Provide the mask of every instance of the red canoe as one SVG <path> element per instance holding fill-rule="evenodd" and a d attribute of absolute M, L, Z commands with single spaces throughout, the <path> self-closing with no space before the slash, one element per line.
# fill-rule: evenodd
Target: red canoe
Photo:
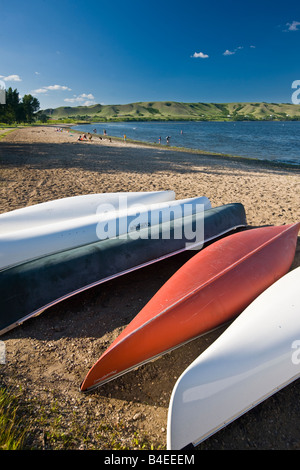
<path fill-rule="evenodd" d="M 300 223 L 291 225 L 264 227 L 248 230 L 225 237 L 212 244 L 194 256 L 177 271 L 162 287 L 123 331 L 92 367 L 81 385 L 81 391 L 89 391 L 181 345 L 233 319 L 262 292 L 288 271 L 294 258 Z"/>

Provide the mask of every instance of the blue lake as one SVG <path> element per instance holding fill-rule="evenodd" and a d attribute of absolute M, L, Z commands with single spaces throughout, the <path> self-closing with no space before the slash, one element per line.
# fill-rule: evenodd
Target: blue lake
<path fill-rule="evenodd" d="M 265 121 L 261 122 L 254 121 L 250 122 L 193 122 L 189 121 L 179 122 L 132 122 L 104 123 L 93 123 L 89 125 L 74 126 L 74 129 L 84 132 L 91 132 L 95 129 L 102 136 L 105 129 L 108 136 L 123 138 L 124 134 L 127 138 L 150 143 L 159 143 L 160 137 L 162 146 L 167 145 L 207 151 L 282 162 L 300 165 L 300 121 L 278 122 Z M 170 136 L 168 145 L 166 138 Z"/>

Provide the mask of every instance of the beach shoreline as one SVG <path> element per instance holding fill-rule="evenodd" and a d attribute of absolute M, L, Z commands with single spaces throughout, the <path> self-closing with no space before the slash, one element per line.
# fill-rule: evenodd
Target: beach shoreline
<path fill-rule="evenodd" d="M 172 389 L 178 377 L 194 358 L 221 334 L 222 328 L 190 343 L 165 356 L 102 387 L 88 395 L 80 393 L 79 386 L 88 370 L 111 342 L 173 273 L 190 257 L 190 252 L 178 256 L 130 274 L 76 296 L 50 309 L 0 338 L 5 343 L 7 362 L 0 370 L 3 382 L 14 392 L 22 390 L 22 397 L 27 403 L 37 402 L 36 414 L 44 407 L 45 423 L 32 429 L 32 445 L 40 449 L 57 448 L 64 445 L 45 438 L 52 429 L 50 408 L 55 401 L 65 424 L 65 431 L 79 425 L 84 432 L 84 439 L 76 438 L 76 448 L 85 449 L 97 448 L 110 449 L 113 444 L 99 428 L 104 422 L 115 429 L 117 443 L 129 449 L 140 448 L 133 438 L 135 434 L 147 435 L 156 450 L 165 447 L 168 403 Z M 78 141 L 79 133 L 70 129 L 71 125 L 26 127 L 13 130 L 0 139 L 0 163 L 2 184 L 0 188 L 0 213 L 55 199 L 85 194 L 126 191 L 145 191 L 174 190 L 177 199 L 207 195 L 213 207 L 238 201 L 244 205 L 250 227 L 290 224 L 300 222 L 299 185 L 300 169 L 293 165 L 269 164 L 260 160 L 218 155 L 152 145 L 93 135 L 91 140 Z M 202 444 L 200 449 L 299 449 L 300 435 L 297 420 L 300 390 L 300 384 L 295 382 Z M 300 266 L 300 244 L 298 236 L 297 250 L 291 269 Z"/>
<path fill-rule="evenodd" d="M 290 169 L 300 170 L 300 163 L 294 163 L 278 159 L 271 160 L 266 158 L 253 157 L 249 156 L 226 153 L 211 152 L 200 148 L 182 147 L 178 147 L 173 145 L 156 142 L 133 140 L 126 137 L 126 143 L 140 146 L 164 149 L 175 152 L 184 152 L 199 155 L 203 155 L 215 157 L 219 157 L 220 159 L 241 162 L 241 163 L 246 162 L 265 166 L 264 167 Z M 105 136 L 98 134 L 93 134 L 94 140 L 101 139 L 113 139 L 114 142 L 125 143 L 123 137 L 109 136 Z M 84 131 L 77 130 L 73 124 L 66 124 L 66 128 L 79 135 L 83 133 Z"/>

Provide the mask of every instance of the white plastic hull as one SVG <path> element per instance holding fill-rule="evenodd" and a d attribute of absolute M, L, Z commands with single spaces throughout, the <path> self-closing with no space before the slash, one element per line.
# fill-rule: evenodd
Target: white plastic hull
<path fill-rule="evenodd" d="M 95 214 L 45 225 L 38 226 L 0 235 L 0 270 L 51 254 L 60 252 L 106 239 L 115 237 L 157 224 L 164 220 L 182 217 L 188 213 L 193 214 L 212 208 L 209 200 L 205 197 L 199 197 L 167 202 L 161 202 L 153 204 L 144 204 L 143 200 L 138 200 L 128 208 L 120 211 L 110 210 L 108 204 L 99 206 L 104 212 L 99 212 Z"/>
<path fill-rule="evenodd" d="M 168 415 L 167 446 L 168 450 L 181 449 L 191 445 L 195 446 L 300 376 L 300 266 L 284 276 L 265 291 L 249 305 L 212 345 L 203 352 L 184 372 L 176 383 L 171 396 Z"/>
<path fill-rule="evenodd" d="M 117 210 L 121 210 L 120 203 L 124 203 L 124 198 L 126 198 L 128 208 L 136 203 L 149 204 L 153 204 L 167 201 L 171 201 L 175 199 L 175 195 L 174 191 L 156 191 L 152 192 L 129 192 L 103 193 L 83 195 L 76 196 L 59 199 L 26 207 L 5 213 L 0 214 L 0 233 L 3 234 L 35 227 L 64 221 L 96 214 L 99 205 L 106 204 L 110 204 Z"/>

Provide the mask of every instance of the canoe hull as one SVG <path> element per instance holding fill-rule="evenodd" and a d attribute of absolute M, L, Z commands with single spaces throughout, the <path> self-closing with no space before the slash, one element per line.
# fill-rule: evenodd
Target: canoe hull
<path fill-rule="evenodd" d="M 124 203 L 124 197 L 128 208 L 137 203 L 148 204 L 171 201 L 175 199 L 175 195 L 174 191 L 155 191 L 153 192 L 129 192 L 103 193 L 74 196 L 50 201 L 0 214 L 0 220 L 1 234 L 52 224 L 71 219 L 89 216 L 96 213 L 99 205 L 105 204 L 109 204 L 116 210 L 120 210 L 120 204 Z"/>
<path fill-rule="evenodd" d="M 204 225 L 204 238 L 195 243 L 191 248 L 202 249 L 203 243 L 214 239 L 236 228 L 246 226 L 245 208 L 240 204 L 231 204 L 214 208 L 183 219 L 176 219 L 170 224 L 163 224 L 140 231 L 140 238 L 132 238 L 130 234 L 102 241 L 56 254 L 47 256 L 0 272 L 0 296 L 1 300 L 0 335 L 33 316 L 37 315 L 51 306 L 69 297 L 94 286 L 179 253 L 188 249 L 190 245 L 185 232 L 178 238 L 174 236 L 184 225 L 191 228 L 199 222 Z M 147 238 L 150 233 L 154 238 Z"/>
<path fill-rule="evenodd" d="M 62 221 L 7 233 L 0 233 L 0 270 L 20 264 L 34 259 L 100 241 L 102 239 L 112 238 L 135 230 L 137 224 L 141 221 L 140 225 L 151 226 L 152 222 L 157 224 L 159 219 L 166 220 L 167 216 L 176 217 L 182 217 L 183 213 L 188 210 L 193 214 L 211 208 L 210 201 L 205 197 L 200 197 L 171 201 L 165 201 L 153 204 L 142 203 L 143 200 L 159 199 L 159 195 L 150 195 L 148 196 L 142 195 L 129 198 L 130 205 L 120 211 L 114 210 L 114 206 L 108 202 L 99 204 L 97 213 L 72 219 L 66 219 Z M 165 198 L 165 193 L 160 196 Z"/>
<path fill-rule="evenodd" d="M 195 446 L 300 376 L 300 300 L 299 296 L 300 276 L 300 267 L 282 277 L 251 303 L 212 345 L 208 348 L 185 370 L 175 385 L 171 396 L 168 414 L 167 449 L 178 449 Z"/>
<path fill-rule="evenodd" d="M 294 257 L 299 226 L 268 227 L 250 230 L 228 236 L 215 242 L 196 255 L 175 273 L 122 332 L 89 371 L 81 386 L 82 391 L 90 390 L 109 381 L 158 356 L 182 344 L 210 331 L 234 318 L 259 294 L 288 271 Z"/>

